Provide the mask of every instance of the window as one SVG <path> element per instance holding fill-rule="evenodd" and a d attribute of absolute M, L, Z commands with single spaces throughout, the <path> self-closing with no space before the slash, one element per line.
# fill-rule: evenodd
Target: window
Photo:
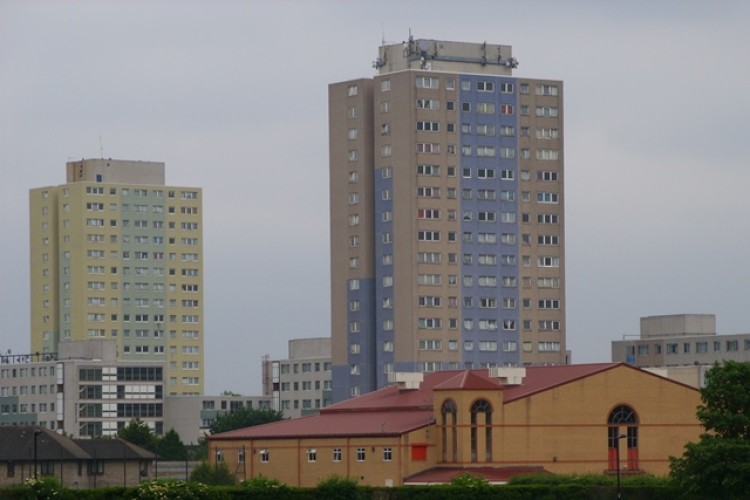
<path fill-rule="evenodd" d="M 260 450 L 260 459 L 261 463 L 269 463 L 270 459 L 270 454 L 269 450 Z"/>
<path fill-rule="evenodd" d="M 494 82 L 484 81 L 477 81 L 476 84 L 477 91 L 482 92 L 493 92 L 494 90 Z M 461 82 L 464 83 L 470 83 L 468 82 Z"/>
<path fill-rule="evenodd" d="M 421 76 L 416 76 L 416 88 L 424 88 L 439 89 L 439 79 L 435 77 Z"/>
<path fill-rule="evenodd" d="M 417 165 L 416 171 L 418 175 L 430 176 L 440 176 L 440 167 L 437 165 Z"/>
<path fill-rule="evenodd" d="M 506 104 L 502 104 L 501 106 L 500 104 L 500 114 L 503 115 L 513 115 L 514 113 L 514 109 L 513 105 Z"/>
<path fill-rule="evenodd" d="M 433 99 L 416 99 L 416 105 L 417 109 L 421 109 L 438 110 L 440 109 L 440 101 Z"/>
<path fill-rule="evenodd" d="M 476 131 L 477 135 L 484 136 L 494 136 L 496 130 L 495 125 L 485 124 L 478 124 L 476 127 Z"/>
<path fill-rule="evenodd" d="M 538 352 L 560 352 L 560 342 L 538 342 Z"/>
<path fill-rule="evenodd" d="M 559 136 L 558 129 L 552 128 L 540 128 L 536 130 L 536 137 L 539 139 L 557 139 Z"/>
<path fill-rule="evenodd" d="M 495 177 L 495 170 L 493 169 L 492 169 L 481 168 L 477 169 L 477 178 L 482 179 L 494 179 Z"/>
<path fill-rule="evenodd" d="M 540 84 L 536 86 L 536 95 L 554 96 L 558 96 L 558 87 L 555 85 L 546 85 Z"/>
<path fill-rule="evenodd" d="M 496 200 L 497 196 L 496 195 L 496 191 L 491 189 L 477 189 L 477 199 L 480 200 Z"/>
<path fill-rule="evenodd" d="M 418 274 L 418 285 L 441 285 L 441 274 Z"/>
<path fill-rule="evenodd" d="M 477 113 L 484 114 L 494 114 L 495 112 L 495 104 L 493 103 L 477 103 L 476 108 Z"/>
<path fill-rule="evenodd" d="M 542 256 L 538 258 L 538 267 L 551 267 L 555 268 L 559 267 L 560 261 L 559 257 Z"/>
<path fill-rule="evenodd" d="M 366 458 L 366 451 L 364 447 L 360 447 L 356 449 L 356 460 L 359 462 L 364 462 Z"/>
<path fill-rule="evenodd" d="M 439 198 L 440 196 L 439 192 L 439 188 L 435 187 L 417 187 L 417 196 L 425 198 Z"/>
<path fill-rule="evenodd" d="M 417 121 L 416 126 L 416 131 L 420 131 L 439 132 L 439 122 Z"/>
<path fill-rule="evenodd" d="M 418 318 L 418 327 L 421 329 L 441 329 L 441 318 Z"/>
<path fill-rule="evenodd" d="M 479 352 L 497 352 L 497 341 L 479 341 Z M 482 329 L 482 321 L 480 321 L 480 329 Z M 489 328 L 492 329 L 497 329 L 495 328 Z"/>
<path fill-rule="evenodd" d="M 545 106 L 540 106 L 536 108 L 536 117 L 559 117 L 559 111 L 557 107 Z"/>
<path fill-rule="evenodd" d="M 559 159 L 559 152 L 556 150 L 547 150 L 541 149 L 536 151 L 536 160 L 545 160 L 554 161 Z"/>
<path fill-rule="evenodd" d="M 436 209 L 418 209 L 418 219 L 430 219 L 435 220 L 440 218 L 440 211 Z"/>
<path fill-rule="evenodd" d="M 470 431 L 471 462 L 479 462 L 479 457 L 480 443 L 479 441 L 481 434 L 484 434 L 483 444 L 484 452 L 484 461 L 488 462 L 492 462 L 492 407 L 487 400 L 480 399 L 473 404 L 470 411 L 470 422 L 471 426 Z"/>
<path fill-rule="evenodd" d="M 537 240 L 538 245 L 554 246 L 559 245 L 559 236 L 555 235 L 538 235 Z"/>
<path fill-rule="evenodd" d="M 341 462 L 342 458 L 342 449 L 340 448 L 333 448 L 332 453 L 332 460 L 335 462 Z"/>
<path fill-rule="evenodd" d="M 441 296 L 419 296 L 418 301 L 419 307 L 441 307 Z"/>
<path fill-rule="evenodd" d="M 538 214 L 537 221 L 541 224 L 557 224 L 559 221 L 559 216 L 556 214 Z"/>
<path fill-rule="evenodd" d="M 560 330 L 560 322 L 553 320 L 538 320 L 538 327 L 540 331 L 553 331 Z"/>
<path fill-rule="evenodd" d="M 538 309 L 560 309 L 560 300 L 556 299 L 539 299 L 538 302 Z"/>
<path fill-rule="evenodd" d="M 537 278 L 537 288 L 560 288 L 560 282 L 559 278 Z"/>
<path fill-rule="evenodd" d="M 496 156 L 496 152 L 495 147 L 491 146 L 477 146 L 477 156 L 480 157 L 494 157 Z"/>
<path fill-rule="evenodd" d="M 425 340 L 419 340 L 419 350 L 424 351 L 442 351 L 442 341 L 433 339 L 427 339 Z"/>
<path fill-rule="evenodd" d="M 417 143 L 416 147 L 417 153 L 434 154 L 440 154 L 440 144 L 434 143 Z"/>
<path fill-rule="evenodd" d="M 383 461 L 389 462 L 392 461 L 392 448 L 390 447 L 384 447 L 383 450 Z"/>
<path fill-rule="evenodd" d="M 317 450 L 313 448 L 307 450 L 307 459 L 308 463 L 315 463 L 317 459 Z"/>

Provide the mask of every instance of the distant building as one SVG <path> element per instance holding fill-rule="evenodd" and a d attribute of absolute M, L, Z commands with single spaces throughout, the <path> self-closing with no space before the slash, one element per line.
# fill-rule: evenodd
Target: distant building
<path fill-rule="evenodd" d="M 121 439 L 72 439 L 45 428 L 34 426 L 0 426 L 0 487 L 23 484 L 27 478 L 54 478 L 63 486 L 71 489 L 116 486 L 130 487 L 137 486 L 141 481 L 153 478 L 153 468 L 154 454 L 140 447 Z"/>
<path fill-rule="evenodd" d="M 117 344 L 117 358 L 124 361 L 160 362 L 165 366 L 164 393 L 171 395 L 198 395 L 203 393 L 204 382 L 203 251 L 202 193 L 201 188 L 166 186 L 164 163 L 105 159 L 87 159 L 66 163 L 66 184 L 31 189 L 30 193 L 31 331 L 30 352 L 44 354 L 58 352 L 60 342 L 108 338 Z"/>
<path fill-rule="evenodd" d="M 640 318 L 640 336 L 636 338 L 625 337 L 619 341 L 613 341 L 611 345 L 613 362 L 625 362 L 641 367 L 653 369 L 669 377 L 699 387 L 703 385 L 705 371 L 715 363 L 727 360 L 750 362 L 750 334 L 727 334 L 717 335 L 716 330 L 716 317 L 712 314 L 677 314 L 644 317 Z"/>
<path fill-rule="evenodd" d="M 410 38 L 407 42 L 380 46 L 375 64 L 377 75 L 329 85 L 331 273 L 333 400 L 338 401 L 386 386 L 390 372 L 430 372 L 444 370 L 569 363 L 565 331 L 565 282 L 563 81 L 514 77 L 512 71 L 517 65 L 510 46 Z"/>
<path fill-rule="evenodd" d="M 273 400 L 266 396 L 246 396 L 225 394 L 213 396 L 173 396 L 165 398 L 165 419 L 164 424 L 165 432 L 173 428 L 178 434 L 185 445 L 197 444 L 199 440 L 210 434 L 210 427 L 214 420 L 219 416 L 241 408 L 260 409 L 274 409 Z"/>
<path fill-rule="evenodd" d="M 465 472 L 472 473 L 500 483 L 514 474 L 545 471 L 553 473 L 645 473 L 659 475 L 667 474 L 670 455 L 681 455 L 685 443 L 696 440 L 703 430 L 694 413 L 700 401 L 699 392 L 694 388 L 623 363 L 604 364 L 521 367 L 430 373 L 393 373 L 394 385 L 321 409 L 320 414 L 221 433 L 209 438 L 209 462 L 223 461 L 241 477 L 250 478 L 262 475 L 293 486 L 312 486 L 333 474 L 355 478 L 362 484 L 380 486 L 444 483 Z"/>
<path fill-rule="evenodd" d="M 272 397 L 274 401 L 274 408 L 282 411 L 286 419 L 316 413 L 332 403 L 331 382 L 331 339 L 327 337 L 293 339 L 288 342 L 288 359 L 272 360 L 266 356 L 263 361 L 263 395 Z"/>
<path fill-rule="evenodd" d="M 163 434 L 164 372 L 164 362 L 145 360 L 118 360 L 115 340 L 66 341 L 58 343 L 59 352 L 23 355 L 0 355 L 0 425 L 35 425 L 65 433 L 74 437 L 110 437 L 134 418 L 140 418 L 159 435 Z"/>

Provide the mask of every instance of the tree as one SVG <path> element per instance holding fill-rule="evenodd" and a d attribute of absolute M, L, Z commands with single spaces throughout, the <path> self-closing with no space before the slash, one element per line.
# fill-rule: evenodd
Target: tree
<path fill-rule="evenodd" d="M 146 423 L 137 418 L 135 418 L 129 422 L 126 426 L 118 430 L 117 435 L 120 438 L 142 447 L 151 451 L 156 451 L 157 439 L 154 433 Z"/>
<path fill-rule="evenodd" d="M 242 407 L 218 416 L 209 426 L 211 434 L 216 434 L 242 428 L 278 421 L 284 418 L 282 412 L 268 409 L 255 409 Z"/>
<path fill-rule="evenodd" d="M 213 466 L 204 461 L 193 469 L 190 475 L 190 482 L 199 482 L 208 485 L 232 485 L 236 484 L 236 478 L 230 471 L 226 463 L 224 462 L 220 462 Z"/>
<path fill-rule="evenodd" d="M 161 460 L 187 460 L 187 449 L 181 440 L 179 434 L 174 429 L 170 429 L 157 443 L 156 450 Z"/>
<path fill-rule="evenodd" d="M 681 458 L 670 457 L 670 472 L 673 479 L 688 496 L 707 498 L 745 498 L 750 490 L 750 390 L 750 363 L 726 361 L 722 364 L 716 364 L 706 374 L 706 385 L 701 391 L 701 403 L 696 413 L 706 432 L 700 438 L 698 443 L 688 443 Z"/>

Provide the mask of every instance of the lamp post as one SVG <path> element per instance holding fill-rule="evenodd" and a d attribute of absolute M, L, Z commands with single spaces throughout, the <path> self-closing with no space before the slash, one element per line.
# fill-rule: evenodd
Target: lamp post
<path fill-rule="evenodd" d="M 38 436 L 43 432 L 39 429 L 34 429 L 33 438 L 33 456 L 34 474 L 34 479 L 37 479 L 37 463 L 38 461 L 37 456 L 37 452 Z"/>
<path fill-rule="evenodd" d="M 615 440 L 616 458 L 616 477 L 617 499 L 620 500 L 621 498 L 620 473 L 620 448 L 619 444 L 620 440 L 626 438 L 628 435 L 621 434 L 616 436 Z"/>

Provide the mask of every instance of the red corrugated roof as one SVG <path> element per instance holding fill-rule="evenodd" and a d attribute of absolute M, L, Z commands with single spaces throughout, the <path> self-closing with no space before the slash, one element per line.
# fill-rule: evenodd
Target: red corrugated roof
<path fill-rule="evenodd" d="M 521 385 L 506 386 L 502 401 L 508 402 L 527 397 L 533 394 L 575 381 L 619 366 L 629 366 L 622 363 L 597 363 L 591 364 L 544 366 L 526 367 L 526 372 Z"/>
<path fill-rule="evenodd" d="M 359 412 L 355 416 L 351 413 L 330 413 L 297 418 L 215 434 L 211 438 L 229 439 L 307 437 L 364 436 L 387 435 L 399 435 L 428 425 L 434 422 L 432 410 Z"/>
<path fill-rule="evenodd" d="M 459 373 L 452 377 L 434 386 L 432 390 L 502 390 L 502 387 L 497 380 L 489 378 L 486 369 L 481 372 L 468 370 Z"/>
<path fill-rule="evenodd" d="M 643 372 L 655 377 L 659 376 L 623 363 L 598 363 L 590 364 L 527 367 L 522 384 L 502 386 L 497 380 L 490 377 L 487 369 L 437 372 L 426 374 L 418 389 L 400 389 L 396 384 L 322 409 L 319 415 L 298 418 L 218 434 L 214 437 L 225 439 L 344 436 L 358 436 L 383 434 L 397 435 L 422 427 L 433 421 L 433 390 L 502 390 L 504 403 L 512 402 L 549 389 L 618 367 L 623 367 Z"/>

